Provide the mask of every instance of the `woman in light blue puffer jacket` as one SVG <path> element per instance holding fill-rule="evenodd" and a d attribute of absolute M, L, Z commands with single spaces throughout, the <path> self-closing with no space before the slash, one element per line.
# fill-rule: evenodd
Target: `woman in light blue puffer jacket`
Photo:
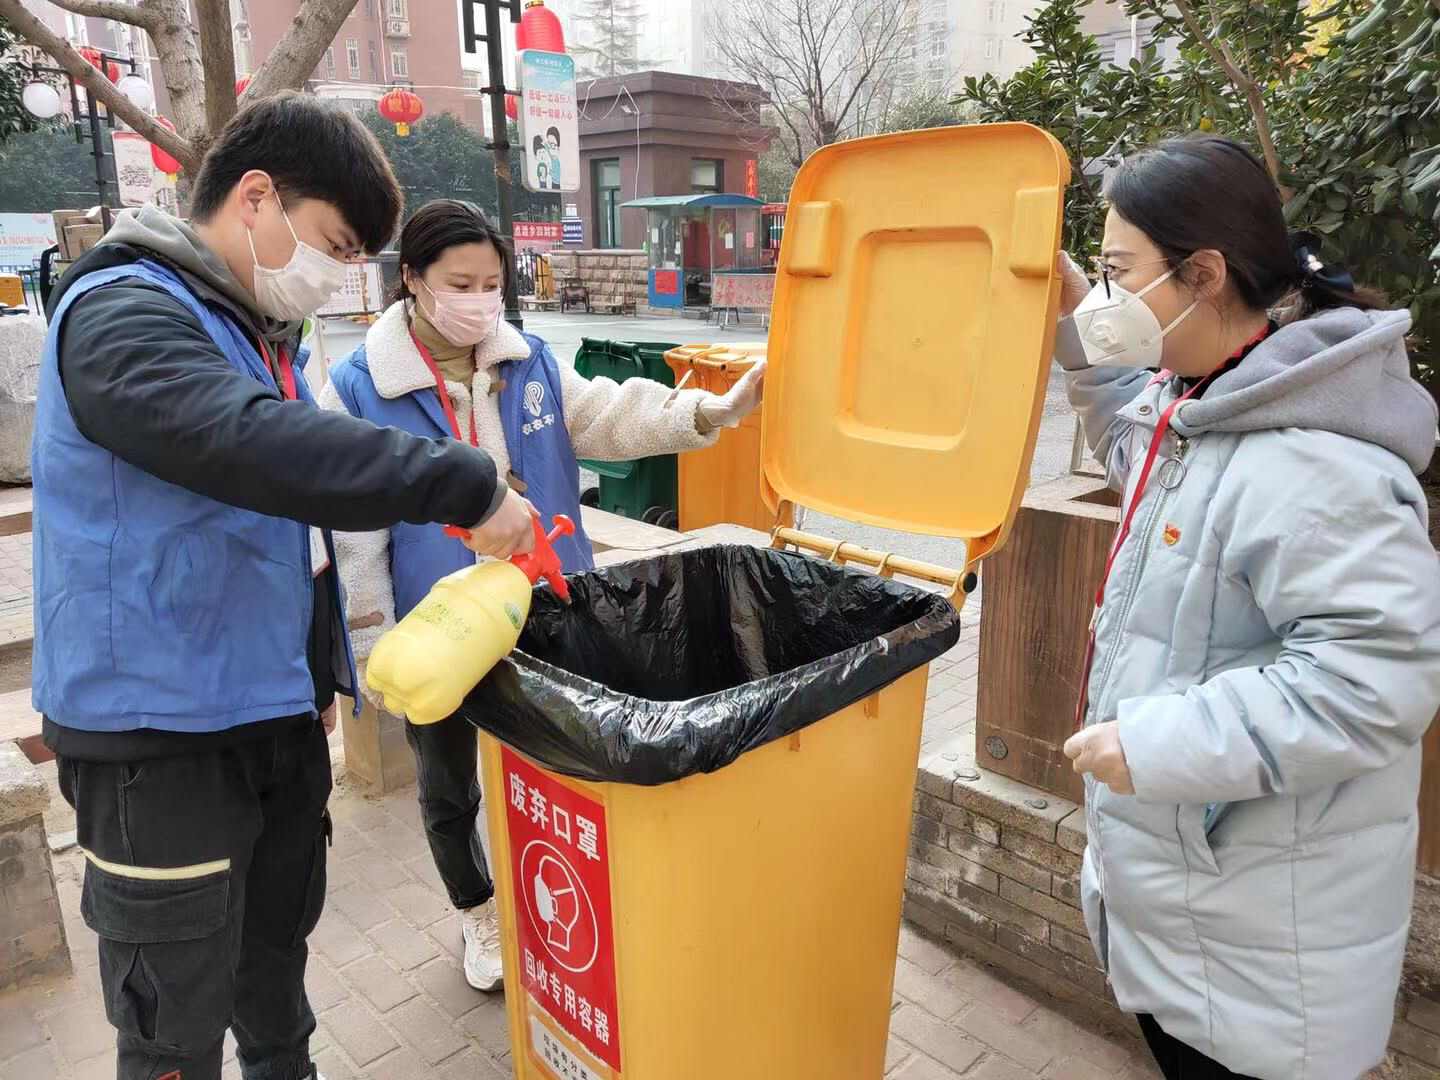
<path fill-rule="evenodd" d="M 1066 259 L 1066 301 L 1057 350 L 1091 447 L 1123 495 L 1121 527 L 1099 597 L 1079 729 L 1065 750 L 1086 778 L 1089 843 L 1081 879 L 1087 923 L 1120 1005 L 1136 1014 L 1166 1077 L 1254 1076 L 1266 1080 L 1353 1080 L 1384 1056 L 1407 936 L 1414 874 L 1421 737 L 1440 707 L 1440 567 L 1427 535 L 1427 508 L 1416 474 L 1429 464 L 1437 437 L 1435 400 L 1410 377 L 1404 341 L 1411 319 L 1355 287 L 1342 267 L 1322 263 L 1315 237 L 1287 235 L 1279 198 L 1265 168 L 1241 145 L 1215 137 L 1168 141 L 1127 159 L 1110 178 L 1100 282 L 1094 286 Z"/>

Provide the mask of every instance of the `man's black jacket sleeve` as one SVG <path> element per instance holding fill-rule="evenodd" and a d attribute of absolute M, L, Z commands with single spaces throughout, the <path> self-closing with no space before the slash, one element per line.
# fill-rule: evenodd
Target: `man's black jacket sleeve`
<path fill-rule="evenodd" d="M 401 522 L 475 525 L 488 517 L 503 494 L 491 456 L 456 440 L 429 440 L 299 402 L 284 402 L 266 386 L 234 369 L 191 312 L 160 289 L 127 283 L 102 287 L 76 301 L 64 322 L 58 360 L 67 401 L 80 433 L 124 461 L 166 481 L 233 506 L 331 529 L 363 531 L 389 528 Z"/>

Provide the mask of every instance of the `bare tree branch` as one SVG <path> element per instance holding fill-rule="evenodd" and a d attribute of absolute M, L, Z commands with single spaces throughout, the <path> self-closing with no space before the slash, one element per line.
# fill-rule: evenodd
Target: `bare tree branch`
<path fill-rule="evenodd" d="M 157 22 L 157 17 L 153 11 L 145 7 L 132 5 L 116 0 L 51 0 L 55 7 L 79 16 L 111 20 L 145 30 L 151 29 Z"/>
<path fill-rule="evenodd" d="M 204 97 L 207 129 L 212 136 L 218 133 L 236 111 L 233 29 L 230 0 L 194 0 L 199 32 L 199 53 L 204 77 Z"/>
<path fill-rule="evenodd" d="M 283 90 L 300 88 L 314 70 L 325 51 L 356 4 L 356 0 L 305 0 L 291 24 L 270 55 L 255 74 L 246 92 L 247 98 L 262 98 Z"/>
<path fill-rule="evenodd" d="M 1238 90 L 1244 94 L 1256 126 L 1257 134 L 1268 170 L 1287 203 L 1293 194 L 1281 181 L 1281 169 L 1277 150 L 1260 88 L 1240 66 L 1226 43 L 1216 35 L 1213 39 L 1201 24 L 1188 0 L 1172 0 L 1191 33 L 1227 75 Z"/>
<path fill-rule="evenodd" d="M 96 99 L 105 103 L 110 110 L 139 134 L 172 155 L 187 169 L 194 169 L 199 165 L 200 156 L 191 142 L 159 124 L 150 116 L 127 99 L 116 87 L 64 40 L 58 36 L 41 20 L 26 9 L 20 0 L 0 0 L 0 13 L 23 39 L 46 52 Z"/>

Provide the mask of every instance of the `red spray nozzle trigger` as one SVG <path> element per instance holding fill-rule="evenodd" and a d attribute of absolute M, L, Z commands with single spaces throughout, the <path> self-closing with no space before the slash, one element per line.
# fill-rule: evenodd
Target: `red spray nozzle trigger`
<path fill-rule="evenodd" d="M 514 556 L 509 561 L 523 571 L 533 584 L 543 578 L 562 601 L 569 603 L 568 586 L 564 578 L 561 563 L 552 546 L 554 540 L 563 535 L 574 535 L 575 523 L 566 515 L 555 515 L 553 530 L 547 535 L 538 516 L 533 519 L 534 537 L 534 548 L 531 553 Z"/>

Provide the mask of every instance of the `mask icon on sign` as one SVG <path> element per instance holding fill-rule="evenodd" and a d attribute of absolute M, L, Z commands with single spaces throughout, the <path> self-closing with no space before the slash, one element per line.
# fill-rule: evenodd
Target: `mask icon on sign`
<path fill-rule="evenodd" d="M 546 942 L 554 949 L 564 952 L 570 951 L 572 933 L 580 915 L 580 901 L 568 869 L 559 860 L 547 855 L 541 859 L 533 883 L 536 915 L 546 924 Z"/>

